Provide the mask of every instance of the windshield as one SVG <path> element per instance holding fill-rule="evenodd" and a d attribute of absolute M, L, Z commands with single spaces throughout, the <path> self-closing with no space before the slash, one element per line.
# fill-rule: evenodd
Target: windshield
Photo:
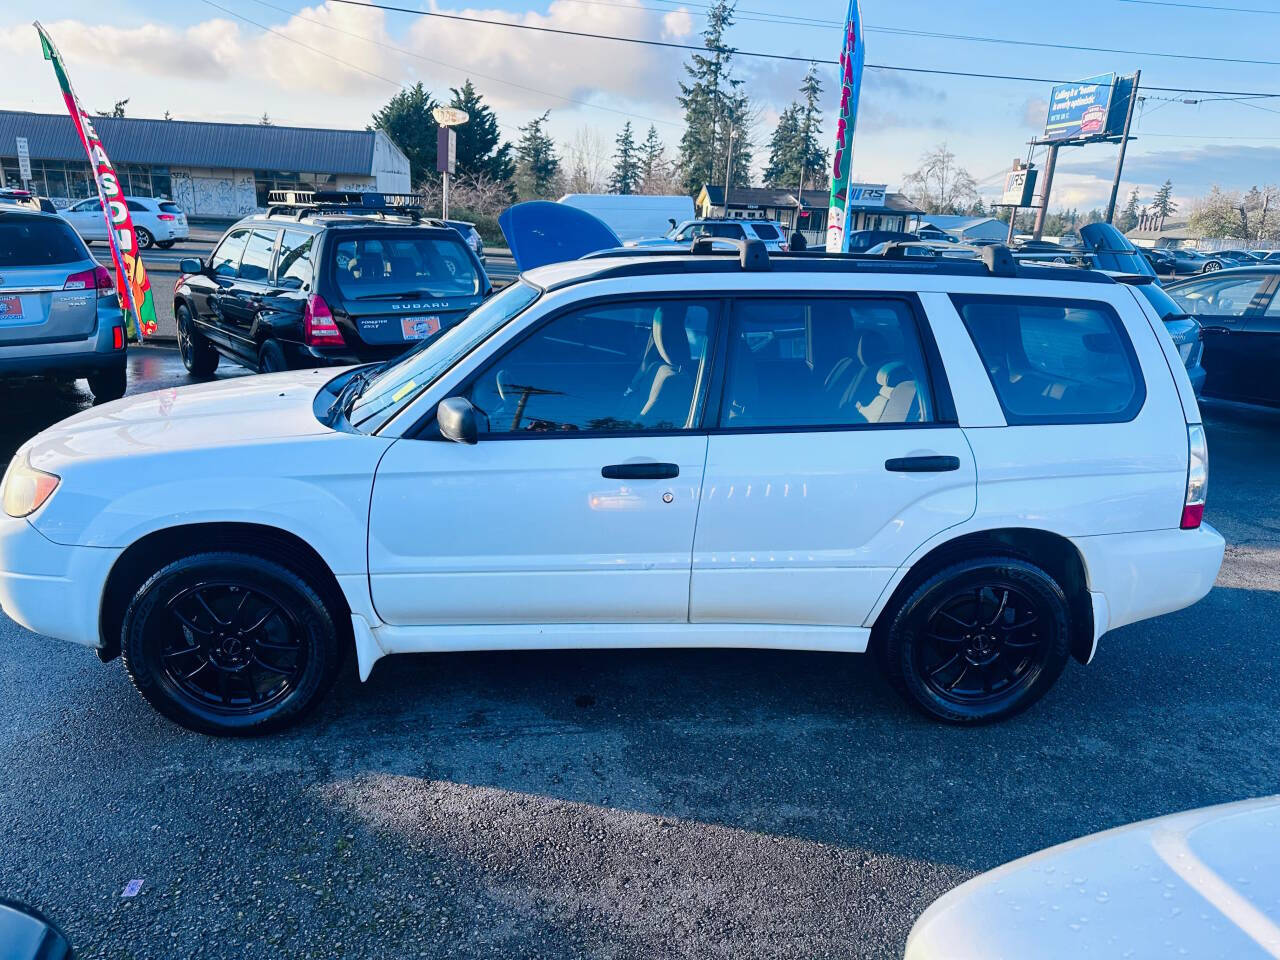
<path fill-rule="evenodd" d="M 393 235 L 361 233 L 357 236 L 342 239 L 333 246 L 333 274 L 343 298 L 357 299 L 375 296 L 400 295 L 445 297 L 474 295 L 480 292 L 480 277 L 456 231 L 451 235 L 398 232 Z"/>
<path fill-rule="evenodd" d="M 373 377 L 353 404 L 348 417 L 351 426 L 366 433 L 375 432 L 441 374 L 535 301 L 540 294 L 537 288 L 521 281 L 508 287 L 478 307 L 459 323 L 434 340 L 428 341 Z"/>

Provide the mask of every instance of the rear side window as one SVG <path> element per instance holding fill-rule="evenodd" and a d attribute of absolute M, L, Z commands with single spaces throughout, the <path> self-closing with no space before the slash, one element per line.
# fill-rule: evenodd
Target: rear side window
<path fill-rule="evenodd" d="M 247 281 L 262 282 L 267 280 L 276 239 L 278 235 L 278 231 L 265 231 L 255 230 L 251 234 L 245 248 L 239 270 L 240 278 Z"/>
<path fill-rule="evenodd" d="M 88 259 L 88 254 L 72 228 L 59 219 L 0 215 L 0 268 L 11 268 L 27 266 L 48 266 L 74 263 Z"/>
<path fill-rule="evenodd" d="M 757 237 L 762 240 L 769 241 L 779 240 L 780 236 L 779 231 L 771 224 L 761 223 L 751 225 Z"/>
<path fill-rule="evenodd" d="M 130 212 L 149 212 L 148 208 L 141 202 L 133 200 L 127 200 L 126 203 Z"/>
<path fill-rule="evenodd" d="M 277 283 L 297 289 L 309 286 L 312 280 L 312 252 L 316 235 L 311 233 L 285 230 L 282 237 L 276 268 Z"/>
<path fill-rule="evenodd" d="M 174 214 L 178 214 L 182 213 L 181 208 L 175 203 L 168 201 L 163 201 L 159 203 L 159 209 L 163 212 Z"/>
<path fill-rule="evenodd" d="M 723 427 L 752 429 L 863 426 L 929 422 L 933 415 L 927 369 L 912 313 L 907 303 L 893 298 L 740 300 L 734 307 L 730 332 L 728 366 L 721 420 Z"/>
<path fill-rule="evenodd" d="M 339 290 L 343 296 L 355 299 L 410 295 L 428 297 L 471 296 L 480 293 L 480 278 L 464 243 L 454 230 L 447 236 L 410 233 L 406 231 L 393 235 L 361 235 L 342 239 L 334 245 L 333 272 Z"/>
<path fill-rule="evenodd" d="M 1145 398 L 1145 389 L 1137 359 L 1121 321 L 1109 304 L 1093 301 L 1041 298 L 957 296 L 951 298 L 978 350 L 1009 424 L 1125 422 L 1134 419 Z"/>

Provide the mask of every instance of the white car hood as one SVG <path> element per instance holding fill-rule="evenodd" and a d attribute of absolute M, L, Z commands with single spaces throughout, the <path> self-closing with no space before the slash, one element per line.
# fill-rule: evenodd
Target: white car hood
<path fill-rule="evenodd" d="M 46 429 L 23 446 L 33 467 L 53 472 L 69 462 L 169 451 L 220 447 L 331 432 L 316 417 L 312 406 L 321 387 L 341 371 L 326 369 L 253 376 L 167 389 L 128 397 L 81 412 Z"/>

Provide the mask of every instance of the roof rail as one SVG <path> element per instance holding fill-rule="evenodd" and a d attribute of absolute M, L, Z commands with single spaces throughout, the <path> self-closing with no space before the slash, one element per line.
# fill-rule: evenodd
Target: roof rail
<path fill-rule="evenodd" d="M 425 218 L 425 200 L 422 195 L 356 191 L 327 191 L 275 190 L 268 193 L 267 217 L 287 214 L 300 221 L 305 216 L 317 214 L 396 215 L 405 216 L 416 221 Z"/>

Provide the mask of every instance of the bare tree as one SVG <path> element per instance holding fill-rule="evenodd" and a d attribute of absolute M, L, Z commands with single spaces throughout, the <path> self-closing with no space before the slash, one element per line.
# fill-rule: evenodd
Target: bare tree
<path fill-rule="evenodd" d="M 612 149 L 594 128 L 583 126 L 578 129 L 573 138 L 564 149 L 564 161 L 562 169 L 567 171 L 564 186 L 565 193 L 599 193 L 607 191 L 612 169 Z"/>
<path fill-rule="evenodd" d="M 904 191 L 912 201 L 929 213 L 948 214 L 958 214 L 971 207 L 978 197 L 976 181 L 968 171 L 956 163 L 956 157 L 943 142 L 923 155 L 918 168 L 904 176 Z"/>

